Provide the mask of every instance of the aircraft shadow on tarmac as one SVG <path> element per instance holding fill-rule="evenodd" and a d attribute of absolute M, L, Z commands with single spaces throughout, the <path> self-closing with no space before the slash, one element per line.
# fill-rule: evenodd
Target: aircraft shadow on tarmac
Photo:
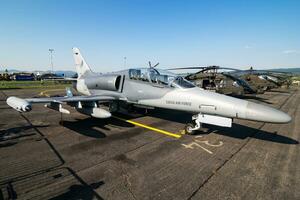
<path fill-rule="evenodd" d="M 85 185 L 75 184 L 69 187 L 69 189 L 67 192 L 53 198 L 50 198 L 50 200 L 63 200 L 67 199 L 71 200 L 76 199 L 76 200 L 80 199 L 85 200 L 91 200 L 96 198 L 97 199 L 103 199 L 100 197 L 95 195 L 95 193 L 92 189 L 96 189 L 105 183 L 102 181 L 99 182 L 90 184 L 91 185 Z"/>
<path fill-rule="evenodd" d="M 149 116 L 166 120 L 171 121 L 172 121 L 185 124 L 191 122 L 192 116 L 192 114 L 185 112 L 170 110 L 163 109 L 157 108 L 153 110 L 149 110 L 149 113 L 148 111 L 147 116 Z"/>
<path fill-rule="evenodd" d="M 25 126 L 20 126 L 7 129 L 3 130 L 0 130 L 0 137 L 4 135 L 10 134 L 14 134 L 19 133 L 23 131 L 29 130 L 30 129 L 39 128 L 48 127 L 48 125 L 41 125 L 35 126 L 31 125 L 27 125 Z"/>
<path fill-rule="evenodd" d="M 4 130 L 0 130 L 0 148 L 12 146 L 18 144 L 18 141 L 13 139 L 28 137 L 34 135 L 36 135 L 36 132 L 25 132 L 28 130 L 37 128 L 48 127 L 47 125 L 39 126 L 33 126 L 29 125 L 27 126 L 22 126 L 11 128 Z"/>
<path fill-rule="evenodd" d="M 3 106 L 5 107 L 0 107 L 0 111 L 1 110 L 11 109 L 7 106 Z"/>
<path fill-rule="evenodd" d="M 103 198 L 97 193 L 94 190 L 98 189 L 100 187 L 106 183 L 104 181 L 100 181 L 89 184 L 84 181 L 81 177 L 76 174 L 77 173 L 70 168 L 68 166 L 67 168 L 63 168 L 69 171 L 69 173 L 71 173 L 75 179 L 77 179 L 79 183 L 71 185 L 68 189 L 68 191 L 50 199 L 53 200 L 63 200 L 67 199 L 71 200 L 76 199 L 76 200 L 80 199 L 85 200 L 90 200 L 95 199 L 102 200 Z"/>
<path fill-rule="evenodd" d="M 0 148 L 9 147 L 17 144 L 19 142 L 13 141 L 15 142 L 10 142 L 0 143 Z"/>
<path fill-rule="evenodd" d="M 270 90 L 270 92 L 282 93 L 286 94 L 290 93 L 289 94 L 292 92 L 280 90 L 271 89 L 273 90 Z"/>
<path fill-rule="evenodd" d="M 205 126 L 208 130 L 205 132 L 209 133 L 213 131 L 216 134 L 241 139 L 245 139 L 249 137 L 261 140 L 278 143 L 285 144 L 299 144 L 299 142 L 298 141 L 293 139 L 286 136 L 281 135 L 276 132 L 273 133 L 258 129 L 238 124 L 233 124 L 232 128 L 228 128 L 218 127 L 210 125 L 205 125 Z"/>
<path fill-rule="evenodd" d="M 207 130 L 207 133 L 213 132 L 217 134 L 240 139 L 245 139 L 249 137 L 262 140 L 278 143 L 287 144 L 300 144 L 297 140 L 276 133 L 269 132 L 254 128 L 238 124 L 233 123 L 232 128 L 225 128 L 206 124 L 204 125 Z M 84 119 L 79 119 L 75 121 L 63 121 L 62 126 L 86 136 L 90 137 L 99 138 L 105 138 L 106 136 L 102 131 L 94 129 L 97 127 L 108 131 L 111 130 L 105 126 L 107 125 L 121 127 L 133 127 L 135 126 L 126 122 L 112 117 L 107 119 L 88 118 Z M 185 124 L 191 121 L 191 113 L 181 112 L 157 108 L 153 110 L 149 110 L 146 115 L 152 117 L 158 118 L 172 122 L 172 121 Z M 123 114 L 118 114 L 118 116 L 127 119 L 133 119 L 145 116 L 142 112 L 136 112 L 133 116 L 130 114 L 127 115 Z M 202 134 L 204 133 L 199 131 L 198 134 Z"/>
<path fill-rule="evenodd" d="M 255 100 L 268 104 L 273 104 L 271 102 L 267 101 L 267 99 L 252 95 L 249 95 L 245 96 L 241 96 L 238 98 L 248 100 L 250 99 Z"/>
<path fill-rule="evenodd" d="M 71 200 L 75 199 L 90 200 L 94 199 L 94 194 L 93 190 L 92 190 L 88 187 L 80 185 L 72 185 L 69 189 L 69 191 L 56 197 L 52 198 L 49 199 L 52 200 L 63 200 L 67 199 Z"/>
<path fill-rule="evenodd" d="M 5 184 L 9 195 L 8 199 L 23 199 L 25 195 L 25 197 L 36 195 L 43 194 L 45 200 L 45 196 L 50 195 L 47 199 L 58 200 L 63 200 L 68 199 L 73 200 L 77 199 L 88 200 L 96 199 L 100 200 L 103 199 L 95 190 L 99 188 L 106 183 L 102 180 L 91 183 L 90 184 L 84 181 L 81 177 L 77 175 L 75 171 L 68 167 L 64 167 L 60 168 L 50 168 L 35 174 L 31 176 L 27 176 L 20 177 L 15 181 L 8 180 Z M 59 187 L 57 195 L 52 193 L 56 191 L 55 189 L 49 191 L 42 189 L 44 186 L 47 187 L 52 184 Z M 18 187 L 19 182 L 30 186 L 31 190 L 25 187 L 25 193 L 24 191 L 24 187 Z M 4 199 L 1 193 L 0 194 L 0 199 Z M 41 188 L 43 193 L 38 193 Z M 42 186 L 39 182 L 43 182 Z"/>
<path fill-rule="evenodd" d="M 48 125 L 42 125 L 38 126 L 26 125 L 28 126 L 23 126 L 15 127 L 4 130 L 0 130 L 0 142 L 3 141 L 10 139 L 13 139 L 33 135 L 36 133 L 26 133 L 25 131 L 32 129 L 39 128 L 48 127 Z"/>
<path fill-rule="evenodd" d="M 10 90 L 19 89 L 23 89 L 20 87 L 12 87 L 10 88 L 1 88 L 1 90 Z"/>
<path fill-rule="evenodd" d="M 98 128 L 109 131 L 111 129 L 106 126 L 108 125 L 118 127 L 133 127 L 135 126 L 131 124 L 126 122 L 112 117 L 113 118 L 104 119 L 100 119 L 89 117 L 91 118 L 80 119 L 76 119 L 76 121 L 61 121 L 61 125 L 82 135 L 95 138 L 105 138 L 106 136 L 107 135 L 100 130 L 96 128 Z"/>
<path fill-rule="evenodd" d="M 214 133 L 235 138 L 241 139 L 245 139 L 249 137 L 262 140 L 278 143 L 287 144 L 299 144 L 299 142 L 298 141 L 293 139 L 286 136 L 281 135 L 276 132 L 275 133 L 269 132 L 254 128 L 233 123 L 233 126 L 230 128 L 226 128 L 210 125 L 204 124 L 205 128 L 207 128 L 207 133 L 214 132 Z M 191 121 L 191 114 L 183 112 L 174 111 L 174 113 L 172 110 L 168 111 L 164 109 L 157 109 L 149 111 L 147 115 L 150 116 L 160 118 L 165 120 L 174 121 L 181 123 L 186 123 Z M 203 132 L 199 131 L 198 130 L 198 134 L 203 134 Z"/>

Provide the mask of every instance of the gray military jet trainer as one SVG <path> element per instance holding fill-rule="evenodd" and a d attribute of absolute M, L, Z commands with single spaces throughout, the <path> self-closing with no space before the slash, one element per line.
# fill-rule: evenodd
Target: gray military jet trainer
<path fill-rule="evenodd" d="M 266 106 L 235 98 L 201 89 L 185 79 L 170 72 L 153 67 L 137 69 L 131 69 L 112 73 L 100 74 L 93 72 L 83 58 L 78 48 L 73 48 L 73 54 L 75 61 L 78 77 L 76 80 L 76 90 L 83 96 L 73 96 L 70 92 L 64 97 L 34 98 L 23 99 L 16 97 L 8 97 L 7 104 L 19 112 L 26 112 L 31 111 L 33 103 L 47 103 L 45 106 L 63 113 L 69 114 L 70 112 L 62 106 L 65 103 L 73 107 L 79 112 L 98 118 L 107 118 L 111 117 L 111 112 L 116 112 L 124 105 L 134 105 L 139 107 L 152 108 L 158 107 L 162 108 L 189 112 L 193 114 L 192 119 L 193 123 L 186 124 L 186 132 L 190 134 L 201 128 L 201 123 L 227 127 L 231 127 L 233 118 L 275 123 L 287 123 L 291 121 L 291 117 L 287 114 L 279 110 Z M 103 109 L 103 103 L 109 103 L 109 110 Z"/>

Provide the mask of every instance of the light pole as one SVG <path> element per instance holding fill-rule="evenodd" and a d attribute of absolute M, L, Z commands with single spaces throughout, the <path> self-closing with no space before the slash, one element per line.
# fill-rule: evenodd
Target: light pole
<path fill-rule="evenodd" d="M 53 53 L 54 49 L 49 49 L 50 55 L 50 60 L 51 64 L 52 74 L 54 73 L 53 68 Z"/>
<path fill-rule="evenodd" d="M 126 68 L 126 61 L 127 57 L 124 57 L 124 68 Z"/>

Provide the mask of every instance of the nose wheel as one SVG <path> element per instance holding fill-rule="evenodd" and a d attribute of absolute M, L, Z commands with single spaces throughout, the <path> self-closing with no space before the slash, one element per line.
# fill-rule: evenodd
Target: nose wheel
<path fill-rule="evenodd" d="M 189 124 L 186 124 L 185 129 L 185 133 L 189 135 L 193 135 L 195 132 L 195 130 L 193 130 L 195 126 L 195 125 L 191 123 L 187 123 Z"/>
<path fill-rule="evenodd" d="M 197 115 L 192 116 L 193 123 L 188 123 L 185 127 L 185 133 L 189 135 L 193 135 L 197 130 L 201 129 L 201 124 L 199 120 L 199 117 L 197 117 L 201 114 L 197 114 Z"/>

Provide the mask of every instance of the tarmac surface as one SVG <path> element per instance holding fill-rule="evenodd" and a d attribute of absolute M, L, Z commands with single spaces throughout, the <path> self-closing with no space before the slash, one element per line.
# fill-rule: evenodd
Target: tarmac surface
<path fill-rule="evenodd" d="M 37 96 L 41 90 L 0 90 L 0 199 L 148 199 L 300 199 L 300 148 L 299 144 L 300 136 L 300 90 L 293 88 L 288 90 L 282 89 L 255 96 L 248 96 L 249 100 L 266 104 L 280 109 L 290 114 L 294 120 L 288 124 L 269 124 L 240 120 L 234 120 L 233 128 L 223 128 L 212 126 L 206 126 L 206 131 L 193 136 L 181 134 L 185 124 L 191 120 L 191 115 L 177 112 L 158 109 L 147 113 L 121 114 L 113 118 L 102 120 L 89 117 L 78 113 L 68 106 L 64 107 L 71 111 L 71 115 L 62 115 L 55 111 L 45 108 L 41 105 L 34 105 L 32 111 L 28 113 L 19 113 L 8 107 L 5 101 L 8 96 L 30 97 Z M 177 135 L 179 138 L 164 134 L 164 131 Z M 131 122 L 139 123 L 134 126 Z"/>

